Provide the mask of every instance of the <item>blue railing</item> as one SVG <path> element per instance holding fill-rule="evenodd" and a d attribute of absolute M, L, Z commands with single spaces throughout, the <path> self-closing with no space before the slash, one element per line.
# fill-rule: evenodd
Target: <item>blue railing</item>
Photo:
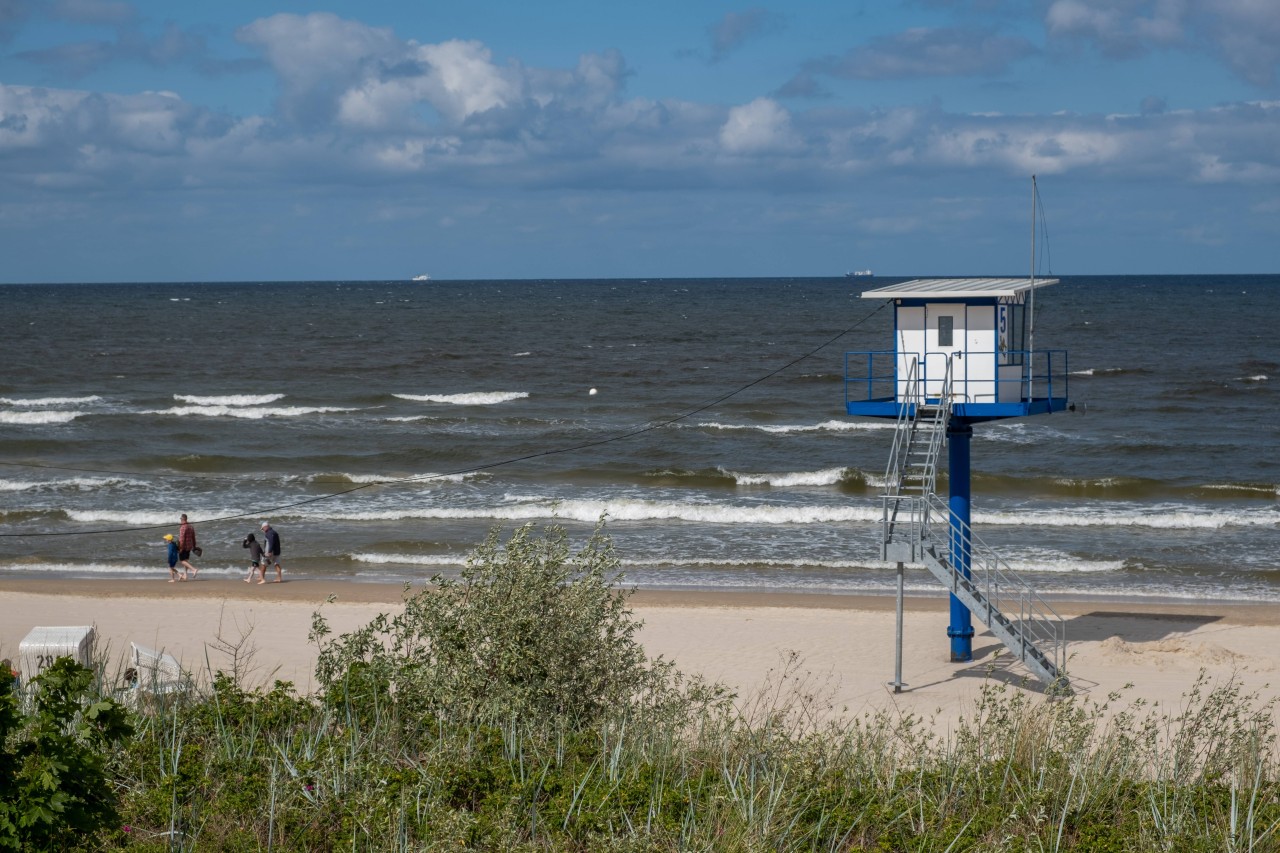
<path fill-rule="evenodd" d="M 896 368 L 897 362 L 897 353 L 893 351 L 845 352 L 845 396 L 846 404 L 850 402 L 896 401 L 896 390 L 898 379 Z M 865 393 L 860 396 L 852 392 L 861 388 Z M 864 363 L 862 369 L 854 366 L 855 361 Z M 853 370 L 864 369 L 862 374 L 855 376 Z"/>
<path fill-rule="evenodd" d="M 1068 356 L 1066 350 L 1008 351 L 998 357 L 993 353 L 957 353 L 952 359 L 965 358 L 968 370 L 953 372 L 953 393 L 956 403 L 981 404 L 1010 403 L 1030 404 L 1036 401 L 1065 401 L 1068 396 Z M 899 352 L 878 350 L 845 352 L 845 404 L 898 402 L 899 376 Z M 941 354 L 932 354 L 928 357 L 910 354 L 921 365 L 920 384 L 926 395 L 944 378 L 947 359 Z M 974 379 L 969 376 L 979 365 L 984 378 Z"/>

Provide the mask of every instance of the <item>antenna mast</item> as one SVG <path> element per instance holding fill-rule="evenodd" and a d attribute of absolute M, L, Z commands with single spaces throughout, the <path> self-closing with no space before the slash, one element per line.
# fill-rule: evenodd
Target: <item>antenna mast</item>
<path fill-rule="evenodd" d="M 1031 237 L 1030 299 L 1029 311 L 1028 370 L 1028 402 L 1034 399 L 1033 389 L 1034 375 L 1035 286 L 1036 260 L 1036 225 L 1035 221 L 1037 188 L 1036 183 L 1036 176 L 1032 174 Z"/>

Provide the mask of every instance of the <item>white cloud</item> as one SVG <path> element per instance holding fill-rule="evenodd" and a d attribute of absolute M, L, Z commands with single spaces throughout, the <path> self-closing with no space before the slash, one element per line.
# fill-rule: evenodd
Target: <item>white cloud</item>
<path fill-rule="evenodd" d="M 1242 78 L 1258 86 L 1269 87 L 1276 83 L 1276 70 L 1280 63 L 1280 10 L 1272 0 L 1084 0 L 1052 0 L 1045 12 L 1045 29 L 1050 40 L 1091 44 L 1107 57 L 1130 58 L 1161 49 L 1204 50 L 1232 69 Z"/>
<path fill-rule="evenodd" d="M 429 45 L 399 38 L 387 29 L 375 28 L 324 12 L 305 16 L 282 14 L 257 21 L 237 31 L 240 41 L 261 51 L 281 81 L 279 109 L 283 117 L 304 127 L 336 123 L 364 131 L 419 131 L 434 118 L 455 126 L 502 113 L 496 125 L 509 132 L 525 112 L 552 109 L 597 111 L 612 104 L 626 74 L 625 64 L 617 51 L 583 55 L 574 69 L 531 69 L 514 62 L 498 64 L 487 46 L 475 40 L 449 40 Z"/>
<path fill-rule="evenodd" d="M 345 20 L 330 13 L 315 13 L 309 15 L 279 14 L 256 21 L 237 30 L 236 38 L 243 43 L 261 50 L 279 78 L 282 89 L 279 108 L 289 119 L 303 123 L 323 122 L 332 118 L 341 94 L 361 82 L 369 74 L 369 64 L 381 62 L 393 65 L 404 56 L 404 45 L 390 29 L 371 27 L 360 22 Z"/>
<path fill-rule="evenodd" d="M 475 114 L 511 105 L 520 99 L 520 82 L 515 73 L 498 68 L 492 63 L 490 51 L 479 42 L 451 40 L 438 45 L 425 45 L 419 48 L 419 54 L 431 68 L 427 78 L 427 96 L 433 106 L 452 121 L 461 121 Z"/>
<path fill-rule="evenodd" d="M 798 141 L 792 128 L 790 114 L 774 100 L 767 98 L 757 98 L 750 103 L 732 108 L 719 133 L 720 144 L 725 151 L 736 154 L 754 154 L 785 151 L 797 147 Z"/>

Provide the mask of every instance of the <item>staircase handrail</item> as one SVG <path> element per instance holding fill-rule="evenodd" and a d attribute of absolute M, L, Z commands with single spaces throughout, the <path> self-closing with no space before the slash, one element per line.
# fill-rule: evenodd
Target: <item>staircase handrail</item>
<path fill-rule="evenodd" d="M 893 440 L 885 472 L 884 486 L 887 495 L 897 495 L 901 493 L 901 473 L 911 431 L 908 425 L 909 419 L 915 415 L 915 402 L 921 398 L 919 392 L 919 359 L 912 357 L 905 380 L 899 396 L 898 412 L 896 420 Z"/>
<path fill-rule="evenodd" d="M 921 536 L 945 551 L 945 561 L 951 572 L 953 585 L 957 584 L 962 576 L 950 554 L 957 546 L 969 554 L 969 583 L 983 593 L 988 611 L 982 621 L 989 626 L 993 611 L 1011 617 L 1016 616 L 1025 639 L 1044 653 L 1048 652 L 1057 672 L 1061 673 L 1066 662 L 1066 637 L 1065 622 L 1057 611 L 991 547 L 974 534 L 970 525 L 954 515 L 946 502 L 932 492 L 923 502 L 923 518 L 920 522 Z M 932 519 L 936 515 L 946 527 L 944 535 L 936 536 L 931 533 Z"/>
<path fill-rule="evenodd" d="M 898 415 L 884 480 L 882 528 L 882 543 L 886 544 L 894 539 L 902 508 L 903 484 L 912 448 L 921 434 L 921 425 L 927 422 L 929 427 L 924 433 L 929 442 L 925 450 L 925 476 L 922 485 L 924 493 L 929 494 L 935 492 L 939 458 L 951 412 L 952 398 L 952 378 L 951 361 L 947 359 L 936 403 L 930 405 L 926 398 L 928 389 L 922 376 L 921 361 L 912 357 L 899 396 Z"/>

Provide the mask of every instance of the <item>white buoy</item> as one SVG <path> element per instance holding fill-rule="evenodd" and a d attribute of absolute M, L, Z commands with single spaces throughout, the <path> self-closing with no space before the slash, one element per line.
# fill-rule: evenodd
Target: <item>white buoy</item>
<path fill-rule="evenodd" d="M 588 391 L 589 395 L 593 396 L 597 394 L 598 393 L 597 389 L 593 387 Z"/>

